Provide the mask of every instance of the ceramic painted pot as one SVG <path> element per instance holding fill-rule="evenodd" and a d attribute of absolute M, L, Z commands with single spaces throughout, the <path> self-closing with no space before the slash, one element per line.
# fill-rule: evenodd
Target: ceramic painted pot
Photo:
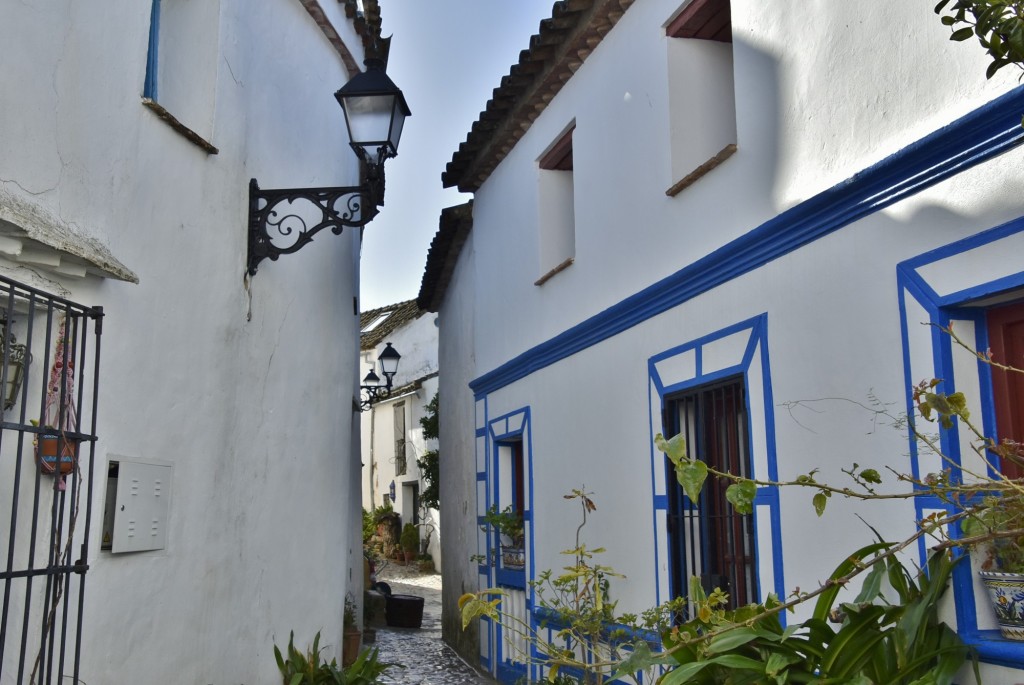
<path fill-rule="evenodd" d="M 1024 641 L 1024 574 L 980 571 L 980 575 L 984 583 L 996 614 L 997 620 L 1002 636 L 1008 639 Z"/>

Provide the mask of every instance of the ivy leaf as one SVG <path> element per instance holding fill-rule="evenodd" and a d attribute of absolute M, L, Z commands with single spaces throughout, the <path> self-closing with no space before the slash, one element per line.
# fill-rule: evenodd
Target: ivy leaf
<path fill-rule="evenodd" d="M 700 492 L 707 477 L 708 471 L 707 465 L 700 461 L 691 461 L 682 466 L 677 467 L 677 479 L 683 487 L 687 497 L 695 504 L 698 500 Z"/>
<path fill-rule="evenodd" d="M 753 510 L 753 501 L 756 494 L 756 486 L 751 480 L 743 480 L 729 486 L 726 490 L 725 496 L 739 514 L 750 514 Z"/>
<path fill-rule="evenodd" d="M 825 492 L 820 492 L 813 496 L 812 502 L 816 513 L 818 517 L 822 516 L 826 507 L 828 497 Z"/>

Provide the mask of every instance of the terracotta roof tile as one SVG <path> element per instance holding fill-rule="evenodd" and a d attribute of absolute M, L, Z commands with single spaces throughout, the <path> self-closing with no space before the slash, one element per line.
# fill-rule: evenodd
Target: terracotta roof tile
<path fill-rule="evenodd" d="M 375 348 L 393 332 L 405 324 L 416 319 L 426 312 L 417 305 L 417 300 L 408 300 L 388 306 L 361 312 L 360 317 L 360 326 L 361 330 L 382 315 L 390 313 L 389 317 L 368 332 L 361 334 L 361 351 Z"/>
<path fill-rule="evenodd" d="M 419 307 L 426 311 L 437 312 L 442 301 L 460 252 L 472 228 L 472 202 L 443 209 L 439 221 L 439 229 L 432 241 L 429 251 L 419 294 L 416 301 Z"/>
<path fill-rule="evenodd" d="M 539 32 L 529 39 L 529 48 L 521 52 L 518 64 L 513 65 L 498 87 L 442 175 L 444 187 L 457 186 L 462 192 L 475 192 L 561 88 L 635 0 L 562 0 L 553 4 L 551 17 L 540 22 Z"/>

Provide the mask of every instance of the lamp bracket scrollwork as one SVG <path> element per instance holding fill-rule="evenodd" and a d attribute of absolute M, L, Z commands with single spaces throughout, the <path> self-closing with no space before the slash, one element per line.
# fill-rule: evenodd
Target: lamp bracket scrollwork
<path fill-rule="evenodd" d="M 277 260 L 280 255 L 294 253 L 310 242 L 317 233 L 328 228 L 338 236 L 346 227 L 361 228 L 378 215 L 383 179 L 371 178 L 364 186 L 286 189 L 260 189 L 255 178 L 250 180 L 249 215 L 249 231 L 247 271 L 250 276 L 255 275 L 259 264 L 264 259 Z"/>

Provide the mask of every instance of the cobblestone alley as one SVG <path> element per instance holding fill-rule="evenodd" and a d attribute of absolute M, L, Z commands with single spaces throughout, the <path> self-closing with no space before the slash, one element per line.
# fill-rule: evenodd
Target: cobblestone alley
<path fill-rule="evenodd" d="M 423 596 L 425 600 L 422 627 L 418 629 L 378 628 L 375 645 L 380 649 L 380 660 L 404 665 L 404 669 L 391 669 L 382 680 L 387 683 L 407 685 L 493 685 L 494 681 L 466 664 L 441 638 L 441 601 L 440 578 L 439 574 L 407 575 L 403 568 L 391 566 L 381 574 L 381 579 L 391 586 L 393 593 Z"/>

